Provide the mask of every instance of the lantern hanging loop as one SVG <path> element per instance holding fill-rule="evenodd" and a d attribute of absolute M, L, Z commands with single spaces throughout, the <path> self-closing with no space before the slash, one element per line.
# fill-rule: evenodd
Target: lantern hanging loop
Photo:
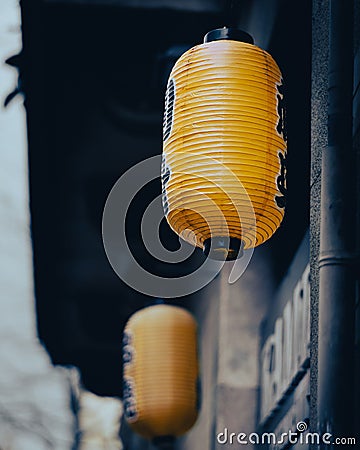
<path fill-rule="evenodd" d="M 235 28 L 238 26 L 238 22 L 240 10 L 240 1 L 238 0 L 225 0 L 224 11 L 224 21 L 227 27 L 231 28 Z"/>

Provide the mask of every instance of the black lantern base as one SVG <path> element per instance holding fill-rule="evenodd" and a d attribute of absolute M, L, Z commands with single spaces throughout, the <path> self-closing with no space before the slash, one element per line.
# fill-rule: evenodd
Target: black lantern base
<path fill-rule="evenodd" d="M 160 436 L 155 438 L 154 438 L 152 442 L 159 450 L 174 450 L 175 438 L 174 436 Z"/>
<path fill-rule="evenodd" d="M 204 241 L 204 254 L 211 259 L 223 261 L 230 261 L 235 260 L 239 258 L 243 255 L 243 248 L 244 244 L 240 239 L 226 236 L 218 236 L 220 237 L 209 238 Z"/>

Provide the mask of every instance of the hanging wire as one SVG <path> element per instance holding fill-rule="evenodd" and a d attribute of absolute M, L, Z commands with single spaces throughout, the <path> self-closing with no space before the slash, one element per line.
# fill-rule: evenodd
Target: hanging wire
<path fill-rule="evenodd" d="M 225 22 L 225 26 L 231 28 L 237 28 L 238 24 L 240 8 L 240 1 L 238 0 L 227 0 L 225 1 L 224 12 Z"/>

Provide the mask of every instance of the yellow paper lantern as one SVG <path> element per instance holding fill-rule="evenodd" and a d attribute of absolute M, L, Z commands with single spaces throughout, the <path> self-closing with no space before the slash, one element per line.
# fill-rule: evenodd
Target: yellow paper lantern
<path fill-rule="evenodd" d="M 124 406 L 124 414 L 127 421 L 133 430 L 147 439 L 158 440 L 176 437 L 183 434 L 190 429 L 197 419 L 198 411 L 198 385 L 199 375 L 197 353 L 197 323 L 191 314 L 183 308 L 167 305 L 155 305 L 139 311 L 130 318 L 124 330 L 123 346 Z"/>
<path fill-rule="evenodd" d="M 209 32 L 203 44 L 193 47 L 181 56 L 173 68 L 169 78 L 165 101 L 162 177 L 164 211 L 168 222 L 172 229 L 188 242 L 201 248 L 214 259 L 235 259 L 241 254 L 241 250 L 255 247 L 269 239 L 279 227 L 284 215 L 286 188 L 286 140 L 283 82 L 281 72 L 270 54 L 252 44 L 252 38 L 244 32 L 225 28 Z"/>

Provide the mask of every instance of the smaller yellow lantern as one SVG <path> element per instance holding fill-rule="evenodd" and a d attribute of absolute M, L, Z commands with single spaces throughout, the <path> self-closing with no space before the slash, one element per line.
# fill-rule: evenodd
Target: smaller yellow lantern
<path fill-rule="evenodd" d="M 198 413 L 198 381 L 199 377 L 197 353 L 197 325 L 195 319 L 189 312 L 182 308 L 170 305 L 160 304 L 143 309 L 134 314 L 127 323 L 124 332 L 123 339 L 124 415 L 131 428 L 140 435 L 155 442 L 170 440 L 188 431 L 196 421 Z"/>

